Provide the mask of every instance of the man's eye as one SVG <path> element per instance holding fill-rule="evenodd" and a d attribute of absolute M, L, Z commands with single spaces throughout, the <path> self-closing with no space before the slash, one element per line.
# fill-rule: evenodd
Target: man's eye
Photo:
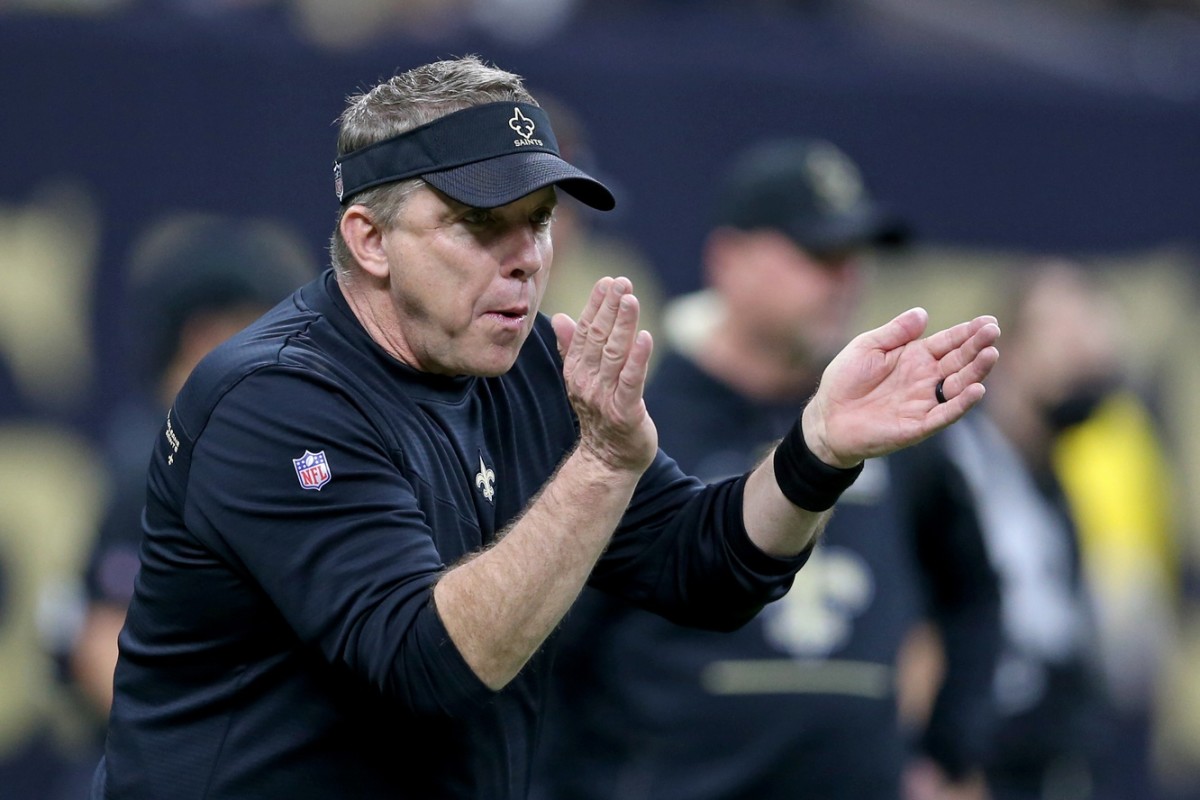
<path fill-rule="evenodd" d="M 491 215 L 487 210 L 481 209 L 473 209 L 464 214 L 463 218 L 465 222 L 471 225 L 483 225 L 488 223 L 491 219 Z"/>
<path fill-rule="evenodd" d="M 552 210 L 547 209 L 534 213 L 531 219 L 534 225 L 541 227 L 548 227 L 552 222 L 554 218 L 554 214 Z"/>

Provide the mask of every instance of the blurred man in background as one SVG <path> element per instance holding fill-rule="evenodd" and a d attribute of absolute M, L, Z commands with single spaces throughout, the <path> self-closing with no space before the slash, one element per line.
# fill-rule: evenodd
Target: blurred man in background
<path fill-rule="evenodd" d="M 1174 552 L 1169 471 L 1151 419 L 1124 376 L 1119 318 L 1113 298 L 1079 266 L 1060 260 L 1043 260 L 1014 271 L 1006 316 L 1006 353 L 981 414 L 965 427 L 940 437 L 968 479 L 1000 578 L 1006 643 L 994 687 L 1000 723 L 987 773 L 995 800 L 1150 800 L 1158 795 L 1150 761 L 1150 740 L 1159 672 L 1172 631 Z"/>
<path fill-rule="evenodd" d="M 134 391 L 113 413 L 106 439 L 105 463 L 109 472 L 111 492 L 87 561 L 84 583 L 86 606 L 82 627 L 67 658 L 70 677 L 93 713 L 98 733 L 96 751 L 87 755 L 71 794 L 84 797 L 90 785 L 112 699 L 113 672 L 117 659 L 117 640 L 133 590 L 142 531 L 141 516 L 145 504 L 147 469 L 152 446 L 171 401 L 194 366 L 209 351 L 316 275 L 316 264 L 298 236 L 275 222 L 183 213 L 151 227 L 134 246 L 128 264 L 129 350 L 135 377 Z"/>
<path fill-rule="evenodd" d="M 567 618 L 555 681 L 555 696 L 540 758 L 541 797 L 635 800 L 830 798 L 896 800 L 907 765 L 922 763 L 924 796 L 983 797 L 980 767 L 987 734 L 988 694 L 998 642 L 998 590 L 960 476 L 918 445 L 905 456 L 871 460 L 832 518 L 807 568 L 786 596 L 733 634 L 688 631 L 596 591 L 587 590 Z M 787 140 L 756 145 L 735 161 L 719 198 L 717 216 L 704 247 L 705 292 L 678 300 L 666 310 L 669 347 L 645 395 L 663 446 L 686 470 L 710 482 L 739 473 L 759 462 L 794 420 L 796 406 L 812 395 L 825 364 L 848 339 L 863 287 L 863 257 L 873 248 L 898 244 L 907 231 L 869 197 L 856 165 L 836 146 L 821 140 Z M 914 759 L 898 710 L 897 687 L 905 642 L 925 618 L 934 620 L 946 648 L 948 668 L 933 707 L 916 712 L 928 719 Z"/>

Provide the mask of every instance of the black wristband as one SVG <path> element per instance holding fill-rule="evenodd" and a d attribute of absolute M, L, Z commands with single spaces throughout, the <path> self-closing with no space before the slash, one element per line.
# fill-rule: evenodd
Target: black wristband
<path fill-rule="evenodd" d="M 787 499 L 799 507 L 816 513 L 832 507 L 841 495 L 857 478 L 863 468 L 862 463 L 850 468 L 839 468 L 826 464 L 811 452 L 804 438 L 801 424 L 798 420 L 776 448 L 773 459 L 774 472 L 777 483 Z"/>

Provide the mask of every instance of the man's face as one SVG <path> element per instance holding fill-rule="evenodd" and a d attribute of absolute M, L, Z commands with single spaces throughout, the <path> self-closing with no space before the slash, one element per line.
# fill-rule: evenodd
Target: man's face
<path fill-rule="evenodd" d="M 544 293 L 553 253 L 550 230 L 557 195 L 550 186 L 504 206 L 486 210 L 465 206 L 428 187 L 421 187 L 408 197 L 393 227 L 384 232 L 384 247 L 389 261 L 391 298 L 398 316 L 395 342 L 407 361 L 420 370 L 439 374 L 496 376 L 509 371 L 531 330 Z"/>
<path fill-rule="evenodd" d="M 1121 370 L 1120 327 L 1121 312 L 1114 299 L 1088 280 L 1077 268 L 1050 263 L 1039 273 L 1023 299 L 1018 312 L 1013 339 L 1011 365 L 1009 369 L 1033 402 L 1048 408 L 1117 378 Z"/>
<path fill-rule="evenodd" d="M 731 312 L 744 320 L 751 335 L 764 345 L 815 366 L 844 346 L 860 297 L 859 254 L 851 251 L 818 255 L 806 252 L 784 234 L 769 230 L 733 232 L 738 239 L 722 291 L 731 306 Z"/>

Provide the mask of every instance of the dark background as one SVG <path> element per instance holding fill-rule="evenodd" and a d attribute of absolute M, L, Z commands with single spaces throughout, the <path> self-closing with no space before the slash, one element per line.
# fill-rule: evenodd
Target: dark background
<path fill-rule="evenodd" d="M 296 35 L 287 15 L 271 4 L 227 14 L 181 14 L 177 10 L 83 16 L 12 13 L 0 18 L 0 201 L 21 204 L 49 180 L 80 180 L 100 205 L 101 229 L 94 326 L 100 364 L 93 403 L 106 406 L 123 386 L 116 326 L 123 313 L 120 266 L 134 236 L 177 209 L 274 216 L 302 230 L 316 252 L 324 249 L 337 209 L 330 176 L 337 116 L 347 95 L 399 70 L 441 57 L 473 53 L 524 76 L 535 93 L 548 91 L 572 105 L 588 127 L 598 169 L 619 193 L 619 210 L 596 223 L 635 242 L 659 272 L 669 295 L 695 288 L 697 255 L 716 167 L 744 142 L 769 134 L 806 133 L 829 137 L 857 159 L 877 195 L 903 209 L 926 242 L 957 246 L 1109 255 L 1167 244 L 1193 246 L 1200 230 L 1200 47 L 1195 28 L 1137 25 L 1131 16 L 1026 31 L 1036 46 L 1006 46 L 1002 30 L 988 37 L 958 28 L 865 11 L 854 3 L 763 8 L 753 4 L 616 3 L 584 5 L 554 34 L 527 40 L 495 37 L 479 26 L 459 26 L 438 37 L 394 31 L 352 47 L 326 48 Z"/>

